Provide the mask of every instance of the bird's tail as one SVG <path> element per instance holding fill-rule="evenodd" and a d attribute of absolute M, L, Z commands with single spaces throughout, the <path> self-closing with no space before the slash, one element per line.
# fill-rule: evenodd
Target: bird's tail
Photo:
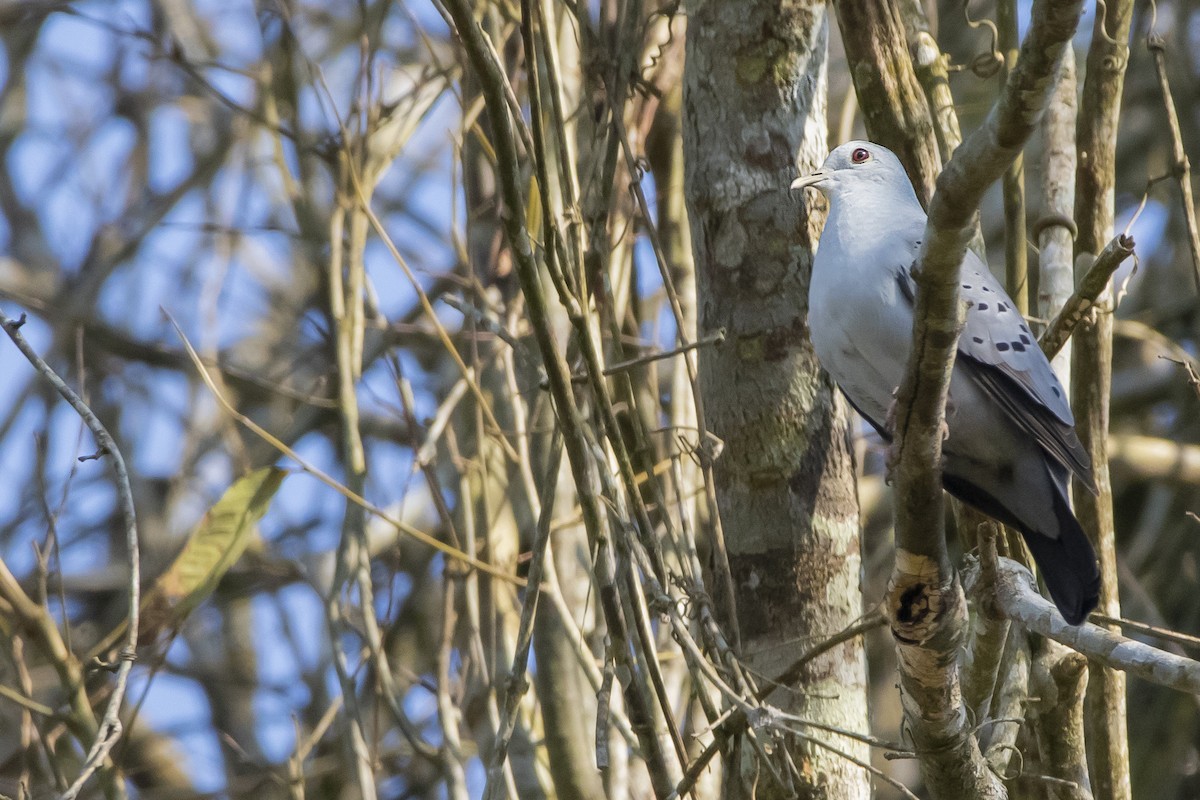
<path fill-rule="evenodd" d="M 1050 466 L 1051 478 L 1056 486 L 1054 509 L 1058 530 L 1058 538 L 1052 538 L 1044 533 L 1019 526 L 1053 600 L 1065 620 L 1072 625 L 1080 625 L 1099 602 L 1100 575 L 1094 551 L 1086 533 L 1072 512 L 1066 497 L 1066 476 L 1054 475 Z"/>

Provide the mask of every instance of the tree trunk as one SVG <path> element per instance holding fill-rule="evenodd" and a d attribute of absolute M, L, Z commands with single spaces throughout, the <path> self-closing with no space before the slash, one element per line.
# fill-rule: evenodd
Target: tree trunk
<path fill-rule="evenodd" d="M 701 337 L 725 328 L 725 343 L 702 351 L 701 390 L 710 428 L 725 443 L 715 471 L 720 512 L 725 526 L 743 656 L 758 674 L 777 676 L 808 642 L 839 631 L 861 615 L 859 522 L 846 410 L 814 358 L 807 331 L 807 293 L 814 246 L 821 219 L 787 194 L 798 162 L 802 170 L 814 169 L 826 152 L 826 14 L 823 2 L 772 3 L 701 0 L 689 9 L 684 93 L 686 188 L 696 263 Z M 808 663 L 792 692 L 772 696 L 771 702 L 807 719 L 855 731 L 867 731 L 864 657 L 861 641 L 853 640 Z M 871 791 L 866 774 L 842 757 L 804 746 L 791 753 L 808 785 L 795 787 L 800 797 L 868 798 Z M 765 774 L 757 779 L 757 798 L 788 796 Z M 863 745 L 838 738 L 832 744 L 863 761 L 869 757 Z M 754 777 L 741 775 L 742 788 Z"/>

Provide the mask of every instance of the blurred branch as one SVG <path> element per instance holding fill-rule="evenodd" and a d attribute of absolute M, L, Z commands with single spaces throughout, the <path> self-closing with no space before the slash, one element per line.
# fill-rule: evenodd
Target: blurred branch
<path fill-rule="evenodd" d="M 1133 471 L 1139 480 L 1167 479 L 1183 483 L 1200 485 L 1200 445 L 1180 443 L 1160 438 L 1130 434 L 1114 434 L 1109 437 L 1108 444 L 1110 459 Z"/>
<path fill-rule="evenodd" d="M 0 326 L 30 363 L 58 392 L 76 412 L 92 433 L 100 452 L 110 459 L 115 473 L 118 502 L 123 519 L 129 569 L 128 584 L 129 605 L 125 646 L 120 653 L 115 682 L 105 711 L 78 777 L 62 796 L 62 800 L 74 800 L 90 776 L 104 763 L 123 730 L 120 713 L 129 677 L 136 654 L 140 613 L 140 559 L 136 515 L 129 476 L 123 456 L 106 428 L 87 405 L 32 348 L 19 331 L 26 317 L 13 320 L 0 312 Z M 60 672 L 65 678 L 64 689 L 75 696 L 75 714 L 82 714 L 81 721 L 88 724 L 91 713 L 77 663 L 58 637 L 58 633 L 48 615 L 38 627 L 43 643 L 53 652 L 46 653 L 58 661 Z M 122 784 L 110 776 L 105 790 L 123 796 Z M 4 568 L 4 583 L 12 590 L 11 574 Z M 6 598 L 12 604 L 18 596 L 7 591 Z M 25 611 L 39 610 L 36 606 Z M 96 726 L 93 718 L 89 726 Z"/>
<path fill-rule="evenodd" d="M 1073 220 L 1076 161 L 1075 136 L 1078 102 L 1075 52 L 1071 49 L 1064 53 L 1054 91 L 1043 122 L 1043 147 L 1042 216 L 1032 225 L 1031 236 L 1038 253 L 1038 295 L 1035 312 L 1044 319 L 1052 319 L 1059 316 L 1071 300 L 1075 287 L 1073 240 L 1078 230 Z M 1043 348 L 1063 386 L 1069 385 L 1071 354 L 1069 338 L 1063 337 L 1063 344 Z M 1052 325 L 1042 331 L 1042 340 L 1046 342 L 1045 333 Z"/>
<path fill-rule="evenodd" d="M 1006 289 L 1016 308 L 1023 317 L 1029 315 L 1028 240 L 1027 242 L 1024 154 L 1019 152 L 1004 173 L 1002 181 Z M 999 73 L 999 84 L 1002 90 L 1017 63 L 1019 41 L 1017 0 L 999 0 L 996 7 L 997 45 L 1003 56 Z M 1055 70 L 1053 76 L 1056 85 L 1059 70 Z"/>
<path fill-rule="evenodd" d="M 1184 147 L 1180 124 L 1167 73 L 1164 38 L 1153 30 L 1146 36 L 1146 46 L 1153 59 L 1161 92 L 1171 138 L 1172 160 L 1172 172 L 1178 181 L 1184 221 L 1187 233 L 1197 291 L 1200 291 L 1200 237 L 1192 188 L 1190 163 Z"/>
<path fill-rule="evenodd" d="M 390 515 L 382 509 L 358 495 L 301 456 L 296 451 L 234 408 L 215 385 L 207 369 L 175 320 L 168 315 L 199 375 L 221 407 L 237 421 L 268 443 L 280 453 L 294 460 L 305 471 L 341 495 L 379 518 L 397 530 L 444 554 L 500 579 L 518 586 L 526 585 L 524 580 L 504 572 L 495 566 L 475 558 Z"/>
<path fill-rule="evenodd" d="M 360 428 L 357 386 L 362 377 L 366 274 L 364 255 L 369 225 L 363 209 L 369 206 L 369 197 L 364 197 L 356 175 L 356 160 L 362 158 L 370 123 L 357 116 L 361 126 L 353 136 L 343 124 L 341 148 L 337 160 L 337 203 L 329 222 L 328 299 L 337 369 L 337 390 L 344 483 L 349 492 L 361 497 L 365 492 L 367 473 L 366 457 Z M 387 690 L 391 674 L 381 642 L 375 608 L 364 509 L 353 501 L 345 503 L 332 583 L 323 599 L 334 667 L 341 685 L 348 747 L 358 789 L 364 800 L 374 800 L 377 794 L 372 747 L 367 738 L 368 729 L 355 677 L 340 642 L 355 632 L 345 605 L 352 589 L 357 589 L 361 613 L 362 634 L 372 658 L 378 665 L 377 674 L 393 707 L 403 701 Z"/>

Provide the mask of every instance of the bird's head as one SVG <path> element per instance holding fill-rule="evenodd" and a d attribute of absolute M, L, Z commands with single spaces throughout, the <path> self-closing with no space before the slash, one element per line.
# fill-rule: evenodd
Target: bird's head
<path fill-rule="evenodd" d="M 844 143 L 830 152 L 819 170 L 795 180 L 789 187 L 793 190 L 813 187 L 830 199 L 832 206 L 844 197 L 866 191 L 875 201 L 884 199 L 917 202 L 908 177 L 899 159 L 887 148 L 871 142 L 855 140 Z"/>

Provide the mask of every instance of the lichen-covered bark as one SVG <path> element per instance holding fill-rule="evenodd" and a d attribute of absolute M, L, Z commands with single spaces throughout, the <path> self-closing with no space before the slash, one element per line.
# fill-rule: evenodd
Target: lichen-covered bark
<path fill-rule="evenodd" d="M 758 672 L 777 675 L 811 639 L 839 631 L 861 614 L 859 524 L 846 410 L 816 363 L 808 338 L 806 309 L 809 273 L 820 217 L 787 193 L 797 168 L 812 170 L 825 156 L 825 76 L 827 24 L 824 3 L 700 0 L 689 7 L 684 105 L 686 187 L 697 272 L 700 336 L 725 328 L 725 343 L 702 351 L 701 385 L 709 429 L 725 442 L 716 466 L 718 500 L 727 540 L 743 654 Z M 775 694 L 770 701 L 806 718 L 856 731 L 867 730 L 864 657 L 860 641 L 855 639 L 808 663 L 794 693 Z M 845 760 L 814 748 L 793 753 L 809 784 L 800 788 L 801 797 L 867 798 L 871 790 L 864 772 Z M 778 790 L 766 775 L 757 785 L 758 798 L 775 797 Z M 864 761 L 869 756 L 859 744 L 836 743 Z"/>
<path fill-rule="evenodd" d="M 1086 657 L 1055 644 L 1049 644 L 1034 665 L 1032 695 L 1036 700 L 1031 711 L 1032 725 L 1037 741 L 1042 767 L 1048 775 L 1073 785 L 1050 785 L 1046 788 L 1048 800 L 1080 800 L 1091 797 L 1084 742 L 1083 701 L 1088 679 L 1088 663 Z"/>

